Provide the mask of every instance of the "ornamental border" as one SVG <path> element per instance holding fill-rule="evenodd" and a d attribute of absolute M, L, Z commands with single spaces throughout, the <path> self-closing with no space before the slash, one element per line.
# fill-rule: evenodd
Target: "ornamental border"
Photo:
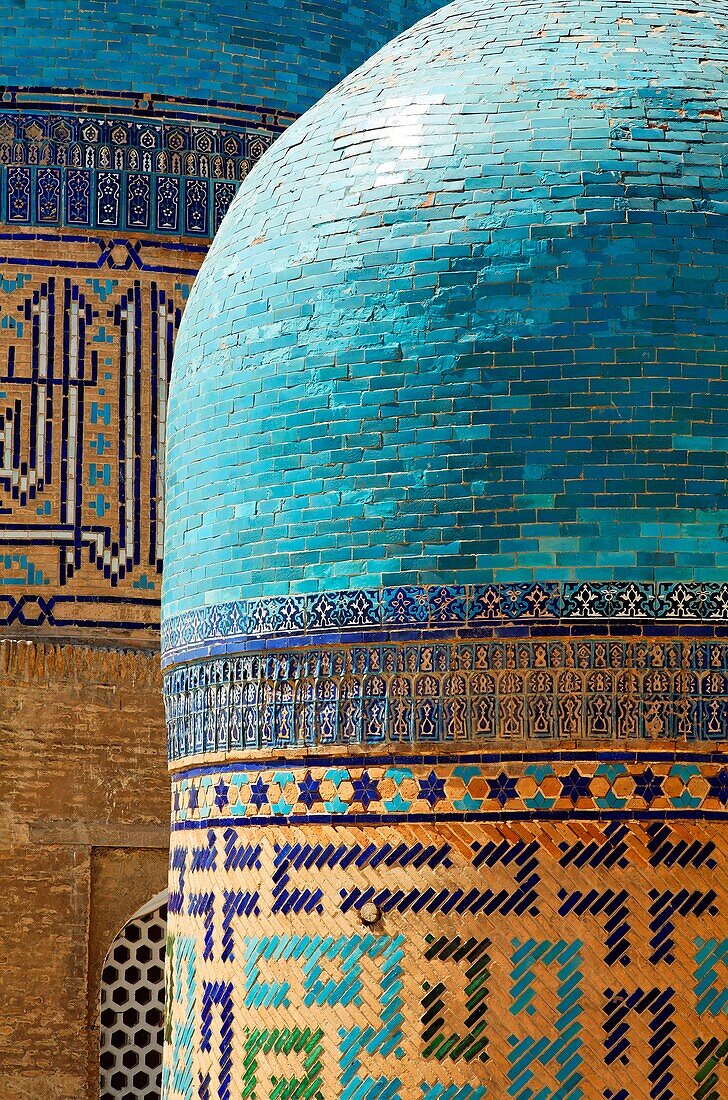
<path fill-rule="evenodd" d="M 159 599 L 146 599 L 141 597 L 92 595 L 68 595 L 58 594 L 47 596 L 29 592 L 16 597 L 0 593 L 0 629 L 19 627 L 29 628 L 44 627 L 59 629 L 75 629 L 79 628 L 121 631 L 139 630 L 159 632 Z M 107 618 L 103 616 L 117 608 L 123 608 L 127 616 L 123 619 Z M 32 539 L 26 539 L 23 544 L 29 546 L 36 545 Z M 135 608 L 141 614 L 136 618 L 132 617 Z M 90 613 L 98 609 L 99 618 Z M 151 619 L 143 616 L 145 611 L 151 615 Z M 63 613 L 69 608 L 73 614 Z"/>
<path fill-rule="evenodd" d="M 68 89 L 49 89 L 41 96 L 36 89 L 0 88 L 4 96 L 0 109 L 0 213 L 5 224 L 30 227 L 59 227 L 162 234 L 178 239 L 189 236 L 209 242 L 228 209 L 240 183 L 275 139 L 298 116 L 263 105 L 259 107 L 138 93 L 79 93 L 72 101 Z"/>
<path fill-rule="evenodd" d="M 586 753 L 577 751 L 554 754 L 466 754 L 462 756 L 392 756 L 367 759 L 338 757 L 318 761 L 294 760 L 211 765 L 179 771 L 172 776 L 172 830 L 176 831 L 228 825 L 247 826 L 353 823 L 369 824 L 523 820 L 657 820 L 682 819 L 712 820 L 728 818 L 728 754 L 722 753 L 638 752 Z"/>
<path fill-rule="evenodd" d="M 168 119 L 191 122 L 197 125 L 225 125 L 239 120 L 245 124 L 252 123 L 282 131 L 299 117 L 298 113 L 280 109 L 271 104 L 238 103 L 233 101 L 180 96 L 138 91 L 90 90 L 86 88 L 52 87 L 0 84 L 1 103 L 0 112 L 9 110 L 28 113 L 63 112 L 74 114 L 90 113 L 106 116 L 114 112 L 122 112 L 149 119 Z"/>
<path fill-rule="evenodd" d="M 0 265 L 16 267 L 30 267 L 44 270 L 57 268 L 65 270 L 94 271 L 101 269 L 132 272 L 137 271 L 195 277 L 209 249 L 209 243 L 191 239 L 178 240 L 170 237 L 151 235 L 139 237 L 135 234 L 126 235 L 104 234 L 103 230 L 92 232 L 76 232 L 72 228 L 48 226 L 44 232 L 39 227 L 19 226 L 14 231 L 0 230 L 0 243 L 9 247 L 0 257 Z M 61 248 L 64 243 L 96 246 L 99 255 L 92 259 L 69 258 L 55 254 L 51 257 L 25 254 L 14 255 L 10 246 L 38 242 L 51 244 Z M 200 263 L 195 268 L 182 266 L 181 262 L 171 265 L 145 262 L 143 255 L 144 250 L 158 250 L 171 253 L 174 259 L 183 258 L 187 255 L 200 256 Z M 115 250 L 124 253 L 119 257 L 115 257 Z"/>
<path fill-rule="evenodd" d="M 354 633 L 357 641 L 383 641 L 406 632 L 450 629 L 475 631 L 516 624 L 544 626 L 609 623 L 645 623 L 728 624 L 728 582 L 550 582 L 546 581 L 460 585 L 428 585 L 367 588 L 296 595 L 247 598 L 184 612 L 162 622 L 161 641 L 163 664 L 242 649 L 259 641 L 310 644 L 347 643 Z"/>
<path fill-rule="evenodd" d="M 401 751 L 406 744 L 427 751 L 499 744 L 616 745 L 662 742 L 679 745 L 728 742 L 728 643 L 711 639 L 648 639 L 643 636 L 616 638 L 516 638 L 435 640 L 413 643 L 304 647 L 219 655 L 165 669 L 163 689 L 167 724 L 168 758 L 172 763 L 213 754 L 253 752 L 333 752 L 337 746 L 356 746 L 368 752 Z"/>

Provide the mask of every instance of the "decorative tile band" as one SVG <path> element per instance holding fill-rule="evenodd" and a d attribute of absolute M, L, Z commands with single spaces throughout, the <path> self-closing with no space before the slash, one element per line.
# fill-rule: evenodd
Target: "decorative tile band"
<path fill-rule="evenodd" d="M 560 623 L 640 622 L 718 623 L 728 625 L 728 583 L 656 582 L 528 582 L 503 584 L 393 587 L 244 599 L 191 611 L 167 619 L 162 626 L 162 651 L 167 663 L 201 651 L 236 650 L 247 640 L 300 638 L 310 640 L 324 636 L 328 642 L 354 633 L 387 634 L 409 630 L 478 628 L 517 623 L 553 625 Z"/>
<path fill-rule="evenodd" d="M 573 753 L 558 754 L 466 754 L 461 756 L 377 757 L 367 761 L 335 757 L 319 762 L 291 760 L 275 765 L 227 764 L 183 771 L 172 778 L 172 823 L 174 831 L 226 824 L 245 825 L 352 823 L 373 824 L 404 820 L 410 822 L 554 818 L 728 817 L 728 768 L 725 755 L 692 753 Z"/>
<path fill-rule="evenodd" d="M 4 106 L 0 114 L 0 220 L 12 225 L 59 227 L 196 236 L 209 240 L 219 226 L 243 178 L 293 116 L 260 109 L 219 110 L 212 105 L 176 100 L 150 99 L 142 95 L 119 97 L 101 93 L 80 103 L 55 96 L 52 105 Z"/>
<path fill-rule="evenodd" d="M 500 740 L 615 741 L 650 740 L 713 741 L 728 739 L 728 643 L 713 641 L 523 639 L 519 641 L 459 642 L 317 647 L 242 654 L 183 665 L 167 672 L 164 685 L 170 761 L 207 754 L 259 750 L 327 748 L 338 745 L 429 744 L 452 745 Z"/>
<path fill-rule="evenodd" d="M 446 825 L 418 824 L 285 827 L 275 823 L 252 832 L 238 822 L 173 834 L 170 856 L 166 1038 L 163 1091 L 166 1100 L 307 1100 L 485 1100 L 720 1100 L 728 1062 L 726 963 L 728 947 L 724 891 L 727 839 L 722 821 L 662 821 L 655 815 L 651 821 L 472 821 Z"/>

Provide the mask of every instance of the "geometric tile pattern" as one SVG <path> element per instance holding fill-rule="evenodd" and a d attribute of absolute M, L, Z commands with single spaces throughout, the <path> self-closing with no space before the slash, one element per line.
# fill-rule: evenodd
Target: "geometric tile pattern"
<path fill-rule="evenodd" d="M 163 490 L 167 392 L 173 345 L 191 283 L 206 251 L 206 242 L 187 242 L 183 252 L 175 241 L 86 235 L 51 228 L 37 233 L 17 228 L 3 234 L 6 257 L 0 296 L 0 626 L 154 627 L 158 624 L 163 535 Z"/>
<path fill-rule="evenodd" d="M 105 112 L 97 110 L 98 98 L 84 94 L 71 99 L 48 91 L 34 93 L 32 110 L 5 106 L 0 115 L 0 220 L 10 225 L 62 226 L 210 238 L 218 228 L 241 180 L 294 115 L 266 110 L 217 108 L 179 99 L 170 102 L 156 96 L 143 112 L 134 111 L 134 96 L 103 93 Z M 115 113 L 109 113 L 109 103 L 116 105 Z"/>
<path fill-rule="evenodd" d="M 556 820 L 575 817 L 618 821 L 629 815 L 642 819 L 728 817 L 728 763 L 723 753 L 665 752 L 581 752 L 463 754 L 456 756 L 368 756 L 364 758 L 289 759 L 284 762 L 221 763 L 174 773 L 172 783 L 172 829 L 184 831 L 228 823 L 234 827 L 325 822 L 380 824 L 397 820 L 432 822 L 461 819 L 464 814 L 473 820 L 523 820 L 535 816 Z M 651 902 L 655 936 L 667 937 L 675 909 L 695 903 L 674 894 Z M 200 869 L 215 862 L 204 847 L 195 857 Z M 569 905 L 588 908 L 588 900 L 573 899 Z"/>
<path fill-rule="evenodd" d="M 430 640 L 380 644 L 323 645 L 238 652 L 181 665 L 168 671 L 164 682 L 170 760 L 182 760 L 209 753 L 256 749 L 329 748 L 338 745 L 451 745 L 499 740 L 511 741 L 612 742 L 641 740 L 716 741 L 728 738 L 728 642 L 687 638 L 501 637 L 486 641 L 453 641 L 431 632 Z"/>
<path fill-rule="evenodd" d="M 708 623 L 728 625 L 728 582 L 561 582 L 555 581 L 470 585 L 417 585 L 319 592 L 311 594 L 239 599 L 233 602 L 205 607 L 167 618 L 162 627 L 162 651 L 166 660 L 233 650 L 254 639 L 278 639 L 318 641 L 345 640 L 351 633 L 385 641 L 390 634 L 464 627 L 479 631 L 512 625 L 535 625 L 549 629 L 586 623 L 589 627 L 608 622 L 668 625 Z"/>
<path fill-rule="evenodd" d="M 317 825 L 275 823 L 251 832 L 234 823 L 179 830 L 173 836 L 171 881 L 180 901 L 170 920 L 168 1016 L 163 1088 L 165 1100 L 304 1100 L 308 1097 L 383 1100 L 580 1100 L 718 1100 L 724 1093 L 728 1039 L 726 832 L 719 822 L 651 819 L 586 820 L 577 804 L 570 819 L 478 822 L 462 813 L 459 822 Z M 709 898 L 672 907 L 669 955 L 655 950 L 654 898 Z M 619 951 L 609 898 L 619 898 Z M 193 900 L 203 894 L 211 896 L 208 921 Z M 255 904 L 231 909 L 235 896 L 255 897 Z M 396 905 L 381 896 L 384 886 L 405 900 Z M 215 857 L 203 866 L 196 855 L 201 846 Z M 462 904 L 446 906 L 441 899 L 458 895 Z M 593 899 L 586 908 L 571 903 L 574 897 Z"/>

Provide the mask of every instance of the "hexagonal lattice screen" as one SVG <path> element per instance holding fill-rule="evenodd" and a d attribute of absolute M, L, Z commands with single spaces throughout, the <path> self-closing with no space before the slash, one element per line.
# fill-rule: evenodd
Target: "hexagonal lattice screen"
<path fill-rule="evenodd" d="M 159 1100 L 161 1092 L 161 1070 L 164 1029 L 164 970 L 167 910 L 165 892 L 147 905 L 129 921 L 113 942 L 107 954 L 102 973 L 100 1004 L 100 1100 Z"/>

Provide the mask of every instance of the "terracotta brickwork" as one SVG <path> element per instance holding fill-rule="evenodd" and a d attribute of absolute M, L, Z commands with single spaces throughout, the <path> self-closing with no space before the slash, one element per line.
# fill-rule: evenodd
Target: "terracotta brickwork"
<path fill-rule="evenodd" d="M 165 772 L 163 722 L 159 693 L 158 654 L 5 641 L 0 644 L 0 882 L 0 940 L 3 945 L 3 978 L 0 984 L 0 1099 L 7 1100 L 95 1100 L 98 1096 L 98 984 L 103 958 L 114 935 L 138 907 L 164 887 L 167 856 L 168 785 Z"/>

